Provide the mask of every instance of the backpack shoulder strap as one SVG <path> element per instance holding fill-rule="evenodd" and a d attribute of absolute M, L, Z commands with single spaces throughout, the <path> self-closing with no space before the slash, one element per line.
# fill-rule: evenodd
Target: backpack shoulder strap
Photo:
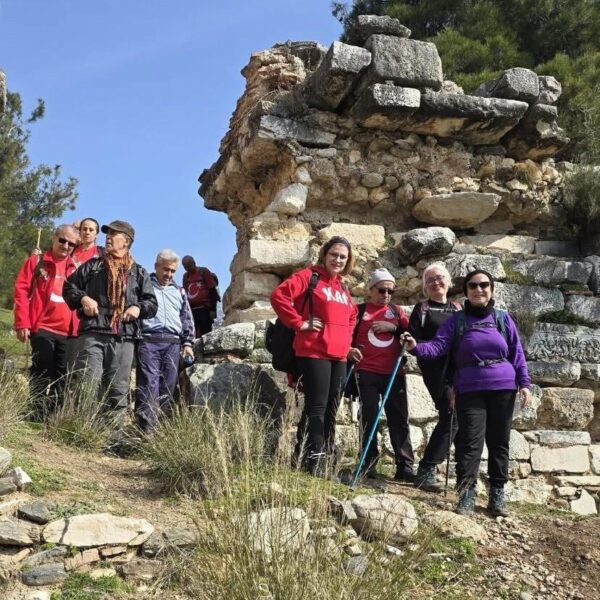
<path fill-rule="evenodd" d="M 465 311 L 461 309 L 461 310 L 456 312 L 457 320 L 454 328 L 452 346 L 452 351 L 456 351 L 457 348 L 464 333 L 466 326 L 466 315 Z"/>
<path fill-rule="evenodd" d="M 364 316 L 366 309 L 367 303 L 361 303 L 357 305 L 357 321 L 353 332 L 351 345 L 355 348 L 357 339 L 359 328 Z"/>
<path fill-rule="evenodd" d="M 309 323 L 312 328 L 313 321 L 313 292 L 317 285 L 319 277 L 319 273 L 316 271 L 312 271 L 304 299 L 302 304 L 301 313 L 303 312 L 307 302 L 309 306 Z"/>
<path fill-rule="evenodd" d="M 400 314 L 398 310 L 398 308 L 394 303 L 390 303 L 388 306 L 391 311 L 396 319 L 398 319 L 400 318 Z"/>
<path fill-rule="evenodd" d="M 506 341 L 508 338 L 507 325 L 506 321 L 507 317 L 507 311 L 500 309 L 494 308 L 494 315 L 496 326 L 498 330 Z"/>
<path fill-rule="evenodd" d="M 429 310 L 429 305 L 427 300 L 420 302 L 421 316 L 421 328 L 424 328 L 426 318 L 428 310 Z"/>

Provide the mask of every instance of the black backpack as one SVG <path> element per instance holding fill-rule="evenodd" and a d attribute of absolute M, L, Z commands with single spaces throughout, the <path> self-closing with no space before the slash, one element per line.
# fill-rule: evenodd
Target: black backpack
<path fill-rule="evenodd" d="M 272 366 L 276 370 L 295 375 L 297 372 L 296 357 L 293 348 L 293 343 L 295 336 L 295 331 L 284 325 L 279 318 L 273 323 L 268 320 L 265 332 L 265 348 L 272 354 Z M 319 274 L 313 270 L 300 312 L 303 313 L 307 300 L 309 305 L 309 321 L 312 321 L 313 315 L 313 292 L 318 282 Z"/>

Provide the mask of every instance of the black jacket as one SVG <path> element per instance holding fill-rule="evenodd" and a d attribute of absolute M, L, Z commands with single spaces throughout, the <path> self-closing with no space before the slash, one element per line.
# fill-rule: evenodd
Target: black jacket
<path fill-rule="evenodd" d="M 80 317 L 79 333 L 92 332 L 112 334 L 111 321 L 112 312 L 109 306 L 107 294 L 107 272 L 104 259 L 100 257 L 88 261 L 82 265 L 65 281 L 63 289 L 63 296 L 68 306 L 73 310 L 77 310 Z M 140 338 L 140 320 L 154 317 L 157 313 L 158 305 L 148 272 L 135 262 L 129 271 L 126 289 L 126 297 L 125 308 L 132 306 L 137 306 L 141 309 L 139 317 L 136 321 L 125 323 L 119 322 L 117 335 L 129 338 Z M 95 317 L 87 317 L 81 309 L 81 301 L 84 296 L 88 296 L 98 302 L 99 310 L 99 315 Z"/>

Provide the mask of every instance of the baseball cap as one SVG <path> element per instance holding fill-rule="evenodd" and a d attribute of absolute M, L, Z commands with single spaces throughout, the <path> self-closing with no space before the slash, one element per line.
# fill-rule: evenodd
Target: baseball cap
<path fill-rule="evenodd" d="M 110 230 L 126 234 L 132 241 L 134 240 L 135 232 L 134 228 L 128 223 L 124 221 L 120 220 L 114 220 L 107 225 L 103 225 L 101 228 L 102 233 L 106 233 Z"/>

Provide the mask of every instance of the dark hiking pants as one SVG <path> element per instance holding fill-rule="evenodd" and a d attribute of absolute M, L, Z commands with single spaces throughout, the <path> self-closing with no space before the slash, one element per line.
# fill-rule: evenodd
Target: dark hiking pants
<path fill-rule="evenodd" d="M 458 421 L 455 415 L 451 424 L 452 413 L 449 407 L 448 396 L 450 392 L 450 387 L 444 387 L 443 393 L 441 398 L 433 397 L 434 403 L 439 415 L 437 424 L 431 434 L 426 447 L 422 458 L 419 464 L 420 468 L 433 468 L 442 463 L 445 459 L 448 453 L 449 445 L 455 441 L 458 428 Z"/>
<path fill-rule="evenodd" d="M 135 413 L 137 424 L 144 431 L 150 431 L 155 428 L 161 416 L 171 414 L 174 394 L 178 379 L 178 370 L 181 345 L 177 337 L 171 336 L 162 340 L 155 338 L 149 340 L 143 339 L 139 342 L 137 350 Z"/>
<path fill-rule="evenodd" d="M 460 433 L 457 439 L 456 459 L 457 487 L 462 490 L 476 485 L 484 442 L 488 448 L 488 470 L 490 486 L 502 488 L 508 479 L 509 451 L 509 442 L 515 398 L 516 394 L 514 390 L 496 390 L 461 394 L 457 399 L 456 405 Z"/>
<path fill-rule="evenodd" d="M 413 468 L 414 456 L 410 436 L 405 379 L 404 375 L 397 375 L 392 386 L 385 406 L 389 435 L 394 452 L 396 465 L 403 470 L 409 470 Z M 361 406 L 361 450 L 363 449 L 377 416 L 380 400 L 385 394 L 391 374 L 387 375 L 363 371 L 358 371 L 358 382 Z M 377 434 L 375 434 L 367 452 L 364 464 L 367 471 L 378 463 L 379 453 L 377 439 Z"/>
<path fill-rule="evenodd" d="M 68 337 L 44 330 L 40 330 L 30 335 L 31 352 L 32 350 L 30 374 L 34 384 L 33 405 L 34 419 L 42 420 L 45 410 L 53 409 L 57 401 L 57 395 L 61 395 L 64 384 L 63 378 L 66 372 L 67 346 Z M 44 406 L 44 399 L 47 399 L 52 396 L 51 406 Z"/>

